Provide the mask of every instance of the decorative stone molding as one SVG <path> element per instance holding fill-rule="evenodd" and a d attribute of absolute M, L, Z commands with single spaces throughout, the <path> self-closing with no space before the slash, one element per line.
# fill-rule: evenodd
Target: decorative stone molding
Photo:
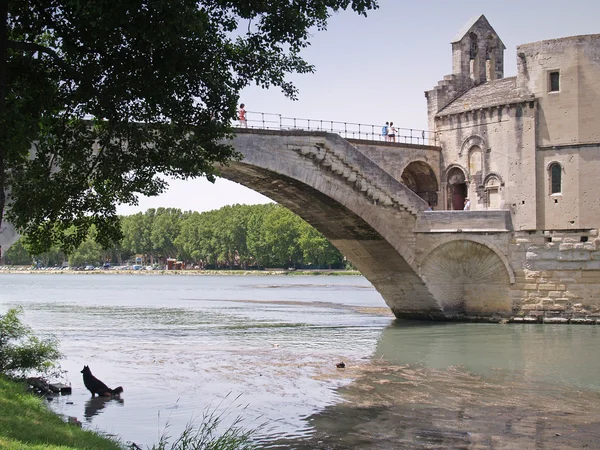
<path fill-rule="evenodd" d="M 481 136 L 477 135 L 473 135 L 465 139 L 459 151 L 458 156 L 462 156 L 463 154 L 468 152 L 471 148 L 475 146 L 479 146 L 482 151 L 486 151 L 488 147 L 486 142 Z"/>

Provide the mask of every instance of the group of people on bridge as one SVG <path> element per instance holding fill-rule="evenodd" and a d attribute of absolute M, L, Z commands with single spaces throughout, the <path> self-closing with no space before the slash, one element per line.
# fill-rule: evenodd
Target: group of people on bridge
<path fill-rule="evenodd" d="M 382 135 L 384 139 L 384 141 L 389 142 L 396 142 L 396 138 L 397 130 L 393 125 L 393 122 L 385 122 L 385 124 L 382 129 Z"/>

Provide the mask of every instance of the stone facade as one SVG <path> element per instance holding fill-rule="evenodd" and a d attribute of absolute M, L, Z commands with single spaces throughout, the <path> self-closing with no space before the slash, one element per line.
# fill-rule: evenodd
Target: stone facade
<path fill-rule="evenodd" d="M 600 318 L 600 241 L 597 236 L 600 225 L 600 53 L 600 35 L 575 36 L 517 46 L 517 73 L 515 77 L 504 78 L 502 43 L 486 18 L 482 16 L 467 24 L 452 43 L 453 73 L 447 76 L 433 89 L 426 92 L 430 131 L 435 133 L 442 148 L 439 197 L 441 209 L 454 210 L 461 209 L 465 196 L 471 200 L 471 214 L 476 211 L 504 210 L 509 212 L 514 229 L 495 252 L 505 256 L 514 273 L 514 283 L 510 284 L 510 316 L 517 320 L 595 322 L 595 314 Z M 486 56 L 485 62 L 481 60 L 482 51 Z"/>

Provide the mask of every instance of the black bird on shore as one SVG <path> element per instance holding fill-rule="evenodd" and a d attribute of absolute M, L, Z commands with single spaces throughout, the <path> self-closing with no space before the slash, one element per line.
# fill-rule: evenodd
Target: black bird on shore
<path fill-rule="evenodd" d="M 342 362 L 336 364 L 336 367 L 339 368 L 345 368 L 345 364 L 342 360 Z"/>

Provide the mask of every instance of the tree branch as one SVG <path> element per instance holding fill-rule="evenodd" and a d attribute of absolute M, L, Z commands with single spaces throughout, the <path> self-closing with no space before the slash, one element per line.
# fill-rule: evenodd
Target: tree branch
<path fill-rule="evenodd" d="M 28 42 L 22 42 L 18 41 L 8 40 L 8 48 L 15 50 L 23 50 L 35 52 L 39 52 L 47 55 L 51 57 L 55 62 L 59 66 L 69 73 L 73 78 L 77 79 L 81 79 L 81 74 L 71 66 L 64 61 L 57 52 L 50 48 L 39 44 Z"/>

